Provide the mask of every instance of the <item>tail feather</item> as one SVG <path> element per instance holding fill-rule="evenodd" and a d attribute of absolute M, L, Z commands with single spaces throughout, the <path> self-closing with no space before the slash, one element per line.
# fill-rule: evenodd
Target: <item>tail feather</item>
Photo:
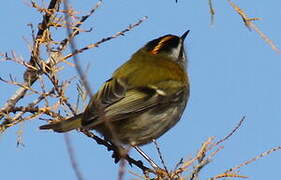
<path fill-rule="evenodd" d="M 77 115 L 65 120 L 57 122 L 44 125 L 40 126 L 39 129 L 42 130 L 50 130 L 50 129 L 56 132 L 65 132 L 70 131 L 74 129 L 80 128 L 81 127 L 81 123 L 83 114 L 82 113 L 78 115 Z"/>

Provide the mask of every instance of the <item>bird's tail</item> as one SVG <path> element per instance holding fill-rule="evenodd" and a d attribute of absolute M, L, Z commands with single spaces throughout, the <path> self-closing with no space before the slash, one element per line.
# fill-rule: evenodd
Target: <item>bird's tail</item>
<path fill-rule="evenodd" d="M 39 129 L 42 130 L 47 130 L 51 129 L 56 132 L 65 132 L 70 131 L 74 129 L 80 128 L 81 126 L 81 124 L 83 113 L 81 113 L 65 120 L 57 122 L 44 125 L 40 126 Z"/>

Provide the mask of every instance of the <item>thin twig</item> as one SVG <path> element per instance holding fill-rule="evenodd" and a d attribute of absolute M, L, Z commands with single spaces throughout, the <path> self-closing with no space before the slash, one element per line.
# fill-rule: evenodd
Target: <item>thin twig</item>
<path fill-rule="evenodd" d="M 2 54 L 1 52 L 0 56 L 3 58 L 0 60 L 12 61 L 21 65 L 26 66 L 24 67 L 29 68 L 35 71 L 39 69 L 37 68 L 36 67 L 29 64 L 28 62 L 24 61 L 24 59 L 23 58 L 18 56 L 15 51 L 11 51 L 11 53 L 10 51 L 11 57 L 7 54 L 9 53 Z"/>
<path fill-rule="evenodd" d="M 4 79 L 0 77 L 0 81 L 4 82 L 8 84 L 14 85 L 24 89 L 29 90 L 34 93 L 37 94 L 41 94 L 39 92 L 32 88 L 28 86 L 24 83 L 20 83 L 13 80 L 9 81 Z"/>
<path fill-rule="evenodd" d="M 238 175 L 240 174 L 234 173 L 224 173 L 220 174 L 215 176 L 216 177 L 208 178 L 208 180 L 215 180 L 223 178 L 245 178 L 243 179 L 248 178 L 248 176 Z"/>
<path fill-rule="evenodd" d="M 108 151 L 113 151 L 113 157 L 116 158 L 115 161 L 115 162 L 117 161 L 118 163 L 119 159 L 118 157 L 115 157 L 119 154 L 118 150 L 119 150 L 117 147 L 112 144 L 110 144 L 106 141 L 100 138 L 91 132 L 87 130 L 83 129 L 79 129 L 81 130 L 79 131 L 83 133 L 90 138 L 94 139 L 98 145 L 99 144 L 100 144 L 106 147 Z M 154 172 L 154 171 L 144 165 L 143 166 L 143 162 L 139 160 L 136 160 L 132 158 L 127 154 L 127 156 L 125 158 L 131 166 L 132 164 L 134 165 L 141 169 L 144 172 Z"/>
<path fill-rule="evenodd" d="M 208 4 L 209 6 L 209 10 L 211 17 L 211 25 L 215 24 L 214 23 L 214 21 L 215 9 L 213 7 L 212 0 L 209 0 Z"/>
<path fill-rule="evenodd" d="M 67 148 L 68 155 L 69 155 L 72 167 L 78 180 L 82 180 L 84 179 L 80 169 L 79 169 L 77 161 L 75 157 L 75 153 L 68 133 L 65 133 L 64 136 L 65 143 Z"/>
<path fill-rule="evenodd" d="M 59 113 L 54 112 L 50 110 L 50 107 L 46 108 L 46 107 L 41 108 L 37 107 L 30 107 L 18 106 L 20 107 L 15 107 L 10 110 L 9 113 L 15 113 L 19 111 L 22 112 L 37 113 L 43 113 L 52 117 L 55 118 L 61 117 Z"/>
<path fill-rule="evenodd" d="M 215 145 L 218 145 L 225 141 L 229 138 L 240 128 L 244 121 L 246 117 L 244 115 L 242 118 L 232 131 L 226 136 L 215 143 Z"/>
<path fill-rule="evenodd" d="M 0 133 L 7 129 L 7 128 L 12 126 L 13 125 L 17 124 L 22 121 L 24 120 L 19 118 L 26 112 L 24 111 L 22 111 L 17 114 L 17 115 L 12 118 L 14 119 L 5 119 L 0 125 Z M 55 92 L 54 88 L 49 91 L 49 92 L 42 94 L 36 99 L 32 102 L 27 105 L 26 108 L 32 108 L 42 101 L 42 100 Z M 10 108 L 8 112 L 7 110 L 1 111 L 0 109 L 0 116 L 3 116 L 8 113 L 11 112 L 12 109 Z"/>
<path fill-rule="evenodd" d="M 160 150 L 160 148 L 156 140 L 154 139 L 153 138 L 153 143 L 154 143 L 157 150 L 158 155 L 164 168 L 166 172 L 169 177 L 170 178 L 171 178 L 167 167 L 164 161 L 163 155 L 162 154 Z"/>
<path fill-rule="evenodd" d="M 213 157 L 218 151 L 218 150 L 214 152 L 210 155 L 207 157 L 206 158 L 207 151 L 209 151 L 211 146 L 212 147 L 213 147 L 212 144 L 213 137 L 209 137 L 208 140 L 203 143 L 199 151 L 196 156 L 196 161 L 197 159 L 198 163 L 193 169 L 188 179 L 191 180 L 197 179 L 199 175 L 199 174 L 203 167 L 204 167 L 211 161 L 211 157 Z M 185 166 L 187 165 L 186 163 Z"/>
<path fill-rule="evenodd" d="M 245 176 L 239 174 L 238 175 L 236 171 L 237 171 L 242 167 L 254 162 L 261 158 L 266 156 L 276 151 L 277 151 L 281 150 L 281 146 L 277 146 L 277 147 L 272 148 L 267 151 L 264 152 L 244 162 L 232 168 L 231 168 L 220 174 L 210 178 L 207 179 L 210 180 L 214 180 L 222 178 L 230 177 L 239 178 L 247 178 L 249 177 Z"/>
<path fill-rule="evenodd" d="M 62 58 L 62 60 L 65 60 L 77 54 L 81 53 L 86 50 L 88 50 L 92 48 L 97 47 L 101 44 L 105 42 L 115 38 L 119 36 L 123 35 L 127 32 L 134 28 L 135 27 L 139 26 L 143 21 L 147 19 L 146 15 L 145 17 L 141 19 L 136 23 L 132 25 L 130 25 L 125 29 L 119 32 L 118 32 L 111 36 L 104 38 L 103 38 L 99 41 L 95 43 L 87 45 L 87 46 L 80 49 L 77 49 L 73 52 L 69 54 Z"/>
<path fill-rule="evenodd" d="M 231 168 L 225 171 L 226 172 L 232 172 L 237 170 L 244 166 L 256 161 L 257 160 L 270 154 L 276 151 L 281 150 L 281 146 L 277 146 L 277 147 L 272 148 L 267 151 L 264 152 L 258 155 L 253 158 L 251 158 L 251 159 L 244 162 L 238 165 L 233 168 Z"/>
<path fill-rule="evenodd" d="M 93 97 L 93 95 L 89 85 L 86 78 L 86 75 L 84 74 L 79 61 L 78 56 L 77 57 L 75 53 L 73 56 L 73 57 L 75 65 L 75 69 L 76 69 L 86 90 L 88 95 L 91 97 Z M 74 41 L 74 39 L 70 39 L 70 46 L 72 53 L 76 50 L 76 45 Z M 66 12 L 65 16 L 65 20 L 67 23 L 67 27 L 69 27 L 70 22 L 70 18 L 68 14 Z M 64 10 L 67 11 L 68 11 L 69 8 L 68 1 L 66 0 L 64 2 Z M 71 35 L 71 33 L 70 28 L 67 28 L 67 33 L 69 38 Z"/>
<path fill-rule="evenodd" d="M 257 32 L 260 37 L 275 51 L 279 53 L 281 53 L 281 50 L 278 48 L 277 47 L 272 40 L 261 31 L 253 22 L 253 21 L 260 20 L 260 18 L 249 18 L 245 12 L 230 0 L 227 0 L 234 9 L 241 17 L 244 23 L 247 28 L 252 29 Z"/>
<path fill-rule="evenodd" d="M 86 15 L 81 17 L 81 19 L 75 26 L 77 29 L 72 32 L 72 33 L 68 35 L 68 38 L 66 38 L 60 42 L 60 45 L 57 50 L 60 51 L 64 49 L 65 49 L 66 46 L 69 42 L 74 37 L 79 34 L 80 31 L 78 30 L 81 25 L 98 9 L 102 3 L 102 0 L 100 0 L 95 6 L 95 7 L 91 9 L 89 13 Z"/>
<path fill-rule="evenodd" d="M 116 179 L 120 180 L 123 180 L 124 178 L 126 167 L 126 162 L 124 158 L 121 158 L 120 160 L 118 174 L 118 178 Z"/>

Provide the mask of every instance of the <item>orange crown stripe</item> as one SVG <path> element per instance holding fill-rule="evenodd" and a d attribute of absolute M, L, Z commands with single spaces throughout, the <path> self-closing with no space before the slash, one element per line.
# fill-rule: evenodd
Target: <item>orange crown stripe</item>
<path fill-rule="evenodd" d="M 151 49 L 151 53 L 155 55 L 156 54 L 158 54 L 160 49 L 164 46 L 165 42 L 166 42 L 171 39 L 175 37 L 173 36 L 167 36 L 161 39 L 161 41 L 157 44 L 158 45 L 154 47 L 152 51 Z"/>

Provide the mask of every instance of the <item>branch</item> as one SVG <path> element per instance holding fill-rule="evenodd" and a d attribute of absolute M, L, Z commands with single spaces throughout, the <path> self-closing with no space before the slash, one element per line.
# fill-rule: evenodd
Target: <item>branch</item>
<path fill-rule="evenodd" d="M 74 150 L 71 143 L 70 138 L 68 133 L 65 133 L 64 136 L 64 138 L 67 149 L 68 154 L 70 158 L 71 164 L 75 173 L 76 176 L 78 180 L 82 180 L 84 179 L 82 173 L 79 168 L 76 160 Z"/>
<path fill-rule="evenodd" d="M 229 138 L 240 128 L 244 121 L 246 117 L 244 115 L 242 118 L 232 131 L 226 136 L 215 143 L 215 145 L 218 145 L 225 141 Z"/>
<path fill-rule="evenodd" d="M 278 53 L 281 53 L 281 50 L 278 48 L 277 47 L 272 40 L 261 31 L 253 22 L 253 21 L 260 20 L 260 18 L 249 18 L 245 12 L 230 0 L 227 0 L 234 9 L 241 17 L 246 27 L 247 27 L 251 30 L 252 29 L 257 32 L 260 37 L 275 51 Z"/>
<path fill-rule="evenodd" d="M 87 130 L 84 129 L 80 129 L 80 133 L 81 132 L 90 138 L 94 139 L 98 145 L 99 144 L 100 144 L 106 147 L 108 151 L 113 151 L 113 153 L 112 157 L 115 159 L 115 163 L 117 163 L 120 159 L 119 152 L 119 148 L 112 144 L 111 144 L 95 135 L 91 132 Z M 132 158 L 127 154 L 125 158 L 130 165 L 134 165 L 139 168 L 145 173 L 146 172 L 153 172 L 153 170 L 152 170 L 144 165 L 143 166 L 143 162 L 139 160 L 136 160 Z"/>
<path fill-rule="evenodd" d="M 118 32 L 111 36 L 104 38 L 103 38 L 99 41 L 95 43 L 87 45 L 87 46 L 80 49 L 77 49 L 73 52 L 69 54 L 62 58 L 64 59 L 61 60 L 65 60 L 77 54 L 81 53 L 86 50 L 88 50 L 92 48 L 97 47 L 101 44 L 105 42 L 118 37 L 119 36 L 123 35 L 127 32 L 134 28 L 135 27 L 139 26 L 141 23 L 147 19 L 146 15 L 145 17 L 144 17 L 134 24 L 130 25 L 125 29 L 119 32 Z"/>
<path fill-rule="evenodd" d="M 43 19 L 39 27 L 38 26 L 38 31 L 33 48 L 29 63 L 29 65 L 34 66 L 35 66 L 35 62 L 38 57 L 38 54 L 40 46 L 40 40 L 42 37 L 44 33 L 48 28 L 50 26 L 48 26 L 51 16 L 55 12 L 50 10 L 52 10 L 59 6 L 60 0 L 52 0 L 49 4 L 48 9 L 49 10 L 53 13 L 46 13 L 43 17 Z M 5 105 L 0 109 L 0 111 L 8 111 L 15 106 L 16 103 L 26 95 L 27 89 L 25 88 L 19 88 L 15 93 L 15 94 L 10 97 L 7 101 Z M 39 78 L 38 74 L 34 69 L 30 69 L 28 68 L 25 72 L 24 74 L 25 86 L 32 86 L 32 84 Z M 1 115 L 0 115 L 0 119 L 1 119 L 5 116 Z"/>

